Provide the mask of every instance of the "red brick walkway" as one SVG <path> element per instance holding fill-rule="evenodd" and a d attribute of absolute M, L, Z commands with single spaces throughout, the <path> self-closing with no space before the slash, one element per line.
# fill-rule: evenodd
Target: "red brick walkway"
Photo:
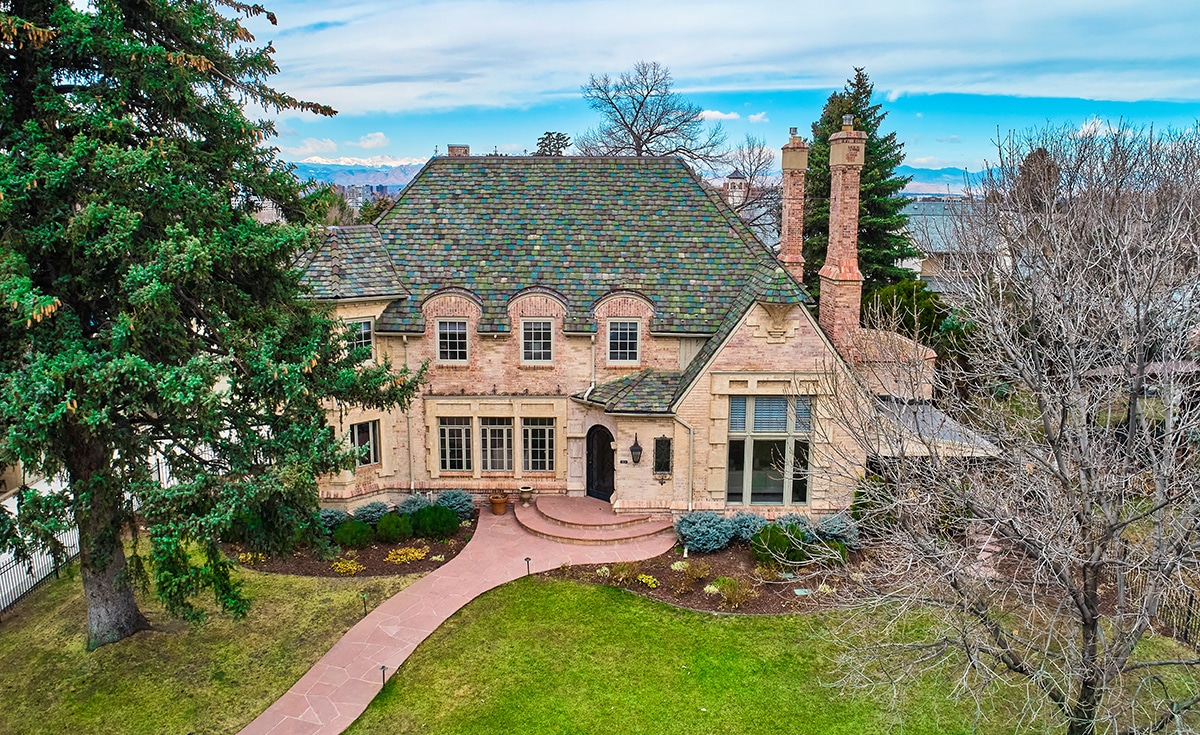
<path fill-rule="evenodd" d="M 241 733 L 245 735 L 332 735 L 342 732 L 360 715 L 381 688 L 381 665 L 389 678 L 416 647 L 445 620 L 478 595 L 526 574 L 526 556 L 534 573 L 552 569 L 565 564 L 580 565 L 642 560 L 660 555 L 674 546 L 674 536 L 656 536 L 642 540 L 603 546 L 585 546 L 560 543 L 534 536 L 520 528 L 511 512 L 499 517 L 483 512 L 474 537 L 457 557 L 387 600 L 346 633 L 316 665 Z"/>

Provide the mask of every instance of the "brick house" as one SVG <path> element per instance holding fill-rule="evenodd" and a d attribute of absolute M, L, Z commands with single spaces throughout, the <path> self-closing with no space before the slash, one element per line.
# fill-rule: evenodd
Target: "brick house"
<path fill-rule="evenodd" d="M 757 239 L 725 202 L 675 158 L 471 157 L 464 147 L 430 161 L 374 225 L 335 228 L 308 264 L 306 279 L 316 298 L 330 302 L 363 342 L 398 364 L 429 364 L 428 381 L 408 413 L 337 408 L 330 417 L 364 453 L 358 468 L 327 479 L 320 487 L 322 504 L 350 508 L 375 499 L 395 502 L 411 491 L 462 488 L 476 492 L 532 486 L 537 491 L 608 499 L 615 510 L 667 512 L 750 507 L 767 515 L 792 512 L 820 515 L 847 507 L 867 459 L 838 423 L 831 373 L 857 371 L 876 394 L 902 392 L 857 344 L 862 276 L 857 265 L 858 178 L 866 134 L 847 127 L 831 139 L 833 181 L 829 254 L 823 270 L 820 323 L 811 316 L 802 280 L 801 234 L 807 146 L 795 135 L 784 149 L 784 227 L 778 257 Z M 913 344 L 929 366 L 934 354 Z"/>

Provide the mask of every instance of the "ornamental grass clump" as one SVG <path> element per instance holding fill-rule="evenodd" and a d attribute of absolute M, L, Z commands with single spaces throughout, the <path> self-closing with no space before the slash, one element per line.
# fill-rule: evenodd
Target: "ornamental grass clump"
<path fill-rule="evenodd" d="M 639 565 L 635 562 L 619 562 L 613 564 L 611 568 L 610 577 L 613 582 L 623 585 L 631 582 L 635 580 L 640 571 Z"/>
<path fill-rule="evenodd" d="M 718 577 L 711 583 L 722 597 L 724 605 L 732 609 L 737 609 L 746 602 L 758 595 L 750 584 L 742 580 L 729 577 Z"/>
<path fill-rule="evenodd" d="M 354 519 L 367 524 L 373 527 L 377 525 L 383 517 L 387 514 L 389 509 L 386 503 L 379 501 L 375 501 L 366 504 L 354 510 L 353 515 Z"/>
<path fill-rule="evenodd" d="M 407 540 L 413 536 L 413 527 L 409 516 L 392 513 L 388 513 L 381 518 L 376 529 L 376 535 L 379 541 L 386 543 L 396 543 Z"/>
<path fill-rule="evenodd" d="M 437 496 L 435 504 L 448 508 L 455 512 L 458 518 L 463 521 L 468 520 L 472 517 L 475 511 L 475 504 L 473 496 L 469 493 L 460 489 L 453 489 L 441 493 Z"/>
<path fill-rule="evenodd" d="M 733 537 L 736 530 L 730 520 L 710 511 L 700 511 L 681 516 L 675 524 L 676 533 L 686 548 L 701 553 L 711 553 L 725 548 Z"/>
<path fill-rule="evenodd" d="M 411 515 L 431 504 L 425 496 L 418 493 L 413 493 L 406 497 L 397 507 L 397 512 L 401 514 Z"/>
<path fill-rule="evenodd" d="M 428 547 L 405 547 L 392 550 L 385 558 L 385 561 L 395 564 L 404 564 L 425 559 L 430 551 Z"/>
<path fill-rule="evenodd" d="M 432 505 L 421 509 L 412 515 L 412 526 L 414 535 L 422 538 L 440 540 L 448 538 L 458 531 L 460 521 L 454 511 L 444 506 Z"/>

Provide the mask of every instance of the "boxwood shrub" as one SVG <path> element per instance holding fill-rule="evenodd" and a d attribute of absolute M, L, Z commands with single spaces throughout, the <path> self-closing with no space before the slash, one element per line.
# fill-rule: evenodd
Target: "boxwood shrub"
<path fill-rule="evenodd" d="M 422 509 L 429 506 L 429 502 L 425 496 L 419 493 L 413 493 L 406 497 L 397 507 L 397 511 L 402 514 L 413 514 Z"/>
<path fill-rule="evenodd" d="M 435 504 L 446 507 L 454 511 L 460 520 L 467 520 L 473 516 L 475 509 L 474 497 L 469 493 L 460 489 L 455 489 L 442 492 L 437 496 Z"/>
<path fill-rule="evenodd" d="M 387 514 L 389 509 L 386 503 L 379 501 L 374 501 L 361 506 L 353 511 L 353 515 L 354 519 L 375 527 L 383 517 Z"/>
<path fill-rule="evenodd" d="M 453 510 L 441 505 L 432 505 L 421 509 L 411 515 L 414 535 L 422 538 L 433 539 L 443 539 L 451 537 L 457 531 L 460 522 L 458 516 Z"/>
<path fill-rule="evenodd" d="M 769 524 L 760 529 L 751 540 L 751 548 L 758 563 L 770 566 L 786 566 L 795 565 L 808 561 L 809 555 L 805 548 L 805 542 L 802 535 L 803 531 L 797 524 L 786 527 L 776 524 Z"/>
<path fill-rule="evenodd" d="M 334 508 L 321 508 L 319 512 L 319 518 L 322 525 L 327 533 L 332 533 L 336 528 L 350 519 L 350 515 L 343 510 Z"/>
<path fill-rule="evenodd" d="M 346 548 L 362 548 L 370 544 L 374 538 L 374 532 L 371 526 L 359 520 L 351 519 L 338 526 L 333 533 L 333 541 L 336 545 Z"/>
<path fill-rule="evenodd" d="M 736 539 L 747 542 L 751 541 L 755 534 L 768 524 L 767 520 L 764 517 L 757 514 L 744 511 L 740 511 L 730 518 L 730 521 L 733 525 Z"/>
<path fill-rule="evenodd" d="M 676 523 L 675 530 L 683 545 L 690 550 L 702 553 L 709 553 L 717 551 L 728 545 L 735 532 L 734 525 L 730 520 L 711 511 L 699 511 L 681 516 Z"/>
<path fill-rule="evenodd" d="M 393 513 L 388 513 L 381 518 L 376 529 L 377 538 L 383 543 L 395 543 L 409 539 L 414 535 L 410 516 Z"/>
<path fill-rule="evenodd" d="M 808 543 L 818 540 L 818 536 L 810 519 L 806 516 L 794 513 L 781 516 L 775 520 L 775 524 L 783 528 L 794 526 L 798 529 L 797 533 L 801 540 Z"/>

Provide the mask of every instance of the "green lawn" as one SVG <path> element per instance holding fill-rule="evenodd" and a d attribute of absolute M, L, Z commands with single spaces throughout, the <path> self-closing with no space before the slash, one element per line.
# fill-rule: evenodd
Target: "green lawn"
<path fill-rule="evenodd" d="M 254 606 L 242 622 L 217 613 L 198 626 L 167 617 L 153 600 L 141 604 L 156 629 L 89 653 L 85 651 L 83 592 L 78 578 L 49 582 L 0 619 L 0 734 L 33 735 L 39 733 L 103 733 L 107 735 L 165 733 L 233 733 L 252 720 L 301 677 L 363 613 L 360 593 L 366 590 L 371 608 L 410 583 L 414 577 L 316 578 L 275 575 L 246 571 L 241 573 Z"/>
<path fill-rule="evenodd" d="M 972 733 L 973 707 L 948 699 L 948 685 L 930 680 L 910 681 L 904 701 L 892 711 L 865 697 L 845 696 L 819 683 L 834 678 L 820 616 L 717 616 L 679 610 L 614 588 L 527 577 L 487 593 L 454 616 L 419 647 L 348 733 L 522 734 L 555 733 L 618 735 L 641 733 L 738 734 Z M 994 732 L 1012 732 L 1011 722 Z"/>

